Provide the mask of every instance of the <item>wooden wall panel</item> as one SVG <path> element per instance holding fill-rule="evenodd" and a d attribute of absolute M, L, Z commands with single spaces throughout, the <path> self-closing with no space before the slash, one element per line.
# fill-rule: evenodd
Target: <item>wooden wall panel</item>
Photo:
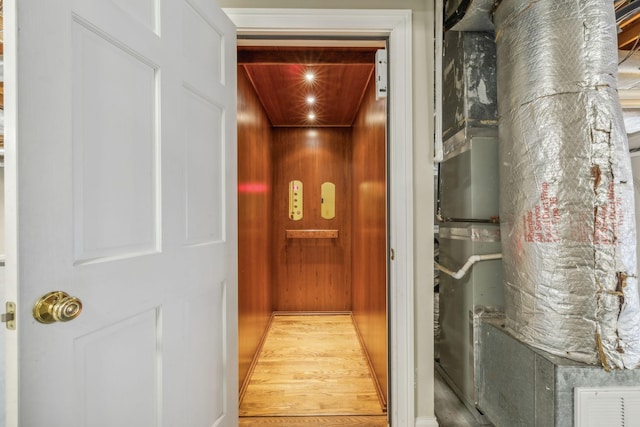
<path fill-rule="evenodd" d="M 353 127 L 353 277 L 352 285 L 354 318 L 361 334 L 385 399 L 387 395 L 387 368 L 388 364 L 387 345 L 387 295 L 386 240 L 386 100 L 375 101 L 375 81 L 371 79 L 361 107 Z"/>
<path fill-rule="evenodd" d="M 347 128 L 273 128 L 274 170 L 274 216 L 273 220 L 274 286 L 274 308 L 280 311 L 342 311 L 351 309 L 351 149 L 351 130 Z M 288 184 L 292 179 L 303 182 L 304 208 L 302 221 L 292 221 L 288 215 Z M 336 186 L 336 217 L 330 220 L 321 218 L 320 190 L 322 182 L 333 182 Z M 307 230 L 311 229 L 338 230 L 338 238 L 286 238 L 286 229 Z"/>
<path fill-rule="evenodd" d="M 239 377 L 240 385 L 244 381 L 255 353 L 268 324 L 272 310 L 271 228 L 272 218 L 272 169 L 271 126 L 260 102 L 242 67 L 238 67 L 238 220 L 239 233 L 238 322 L 239 344 Z"/>

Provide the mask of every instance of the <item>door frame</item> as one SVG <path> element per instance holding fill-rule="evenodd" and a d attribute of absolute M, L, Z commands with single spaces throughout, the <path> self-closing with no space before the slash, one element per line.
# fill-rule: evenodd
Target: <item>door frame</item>
<path fill-rule="evenodd" d="M 415 425 L 414 304 L 413 175 L 412 54 L 411 10 L 389 9 L 380 10 L 318 9 L 223 8 L 225 12 L 236 25 L 238 35 L 271 37 L 284 36 L 323 37 L 327 36 L 344 37 L 388 37 L 389 85 L 388 153 L 389 223 L 388 254 L 389 288 L 388 297 L 389 319 L 389 421 L 394 426 L 408 426 Z"/>

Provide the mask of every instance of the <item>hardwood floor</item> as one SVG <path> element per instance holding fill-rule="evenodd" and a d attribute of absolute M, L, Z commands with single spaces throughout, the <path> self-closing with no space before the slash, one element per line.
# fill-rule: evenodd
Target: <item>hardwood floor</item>
<path fill-rule="evenodd" d="M 350 314 L 334 315 L 278 315 L 274 317 L 240 405 L 240 426 L 265 426 L 308 425 L 323 426 L 386 426 L 386 416 L 382 409 L 367 362 L 361 347 Z"/>
<path fill-rule="evenodd" d="M 388 427 L 387 416 L 337 416 L 315 417 L 241 417 L 239 420 L 239 427 L 312 427 Z"/>
<path fill-rule="evenodd" d="M 321 392 L 318 383 L 334 381 L 329 373 L 345 372 L 344 363 L 332 366 L 324 365 L 323 358 L 337 358 L 344 353 L 357 353 L 354 349 L 360 350 L 360 346 L 354 332 L 349 315 L 332 316 L 326 315 L 305 316 L 277 315 L 274 319 L 249 385 L 242 401 L 240 409 L 239 427 L 388 427 L 387 415 L 382 413 L 379 403 L 375 407 L 376 415 L 331 415 L 305 414 L 294 416 L 293 412 L 287 413 L 287 409 L 279 409 L 280 415 L 259 415 L 258 410 L 262 413 L 275 412 L 275 408 L 268 409 L 272 402 L 290 401 L 290 406 L 295 406 L 295 397 L 291 390 L 278 391 L 278 387 L 286 388 L 299 380 L 303 381 L 314 372 L 322 371 L 318 381 L 312 382 L 318 393 L 307 389 L 300 398 L 314 402 L 325 401 L 326 393 Z M 436 416 L 441 427 L 477 427 L 481 426 L 443 380 L 438 372 L 434 370 L 435 380 L 435 408 Z M 365 360 L 355 362 L 354 366 L 346 369 L 350 379 L 355 372 L 359 372 L 356 378 L 370 375 Z M 371 394 L 375 392 L 371 382 L 367 400 L 372 401 Z M 261 390 L 262 398 L 249 394 Z M 289 379 L 277 378 L 288 371 Z M 261 367 L 265 368 L 263 373 L 256 376 Z M 336 346 L 342 349 L 331 355 Z M 330 339 L 335 334 L 336 340 Z M 275 388 L 268 392 L 270 386 Z M 304 412 L 299 409 L 297 413 Z M 364 373 L 362 366 L 366 368 Z"/>

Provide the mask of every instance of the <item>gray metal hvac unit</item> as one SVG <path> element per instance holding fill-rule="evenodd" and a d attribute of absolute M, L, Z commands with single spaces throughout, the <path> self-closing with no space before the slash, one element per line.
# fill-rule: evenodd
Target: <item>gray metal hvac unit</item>
<path fill-rule="evenodd" d="M 497 426 L 516 426 L 529 427 L 544 426 L 567 427 L 600 426 L 638 426 L 640 421 L 640 369 L 607 371 L 598 366 L 585 364 L 551 354 L 523 343 L 507 332 L 504 327 L 504 319 L 490 319 L 484 318 L 477 321 L 477 349 L 481 363 L 478 367 L 478 376 L 483 379 L 478 384 L 478 406 L 490 422 Z M 580 391 L 591 391 L 592 396 L 585 404 L 581 404 Z"/>
<path fill-rule="evenodd" d="M 501 252 L 500 229 L 497 219 L 499 210 L 499 193 L 496 71 L 495 66 L 495 45 L 491 33 L 448 31 L 445 35 L 443 102 L 443 118 L 444 160 L 440 165 L 439 182 L 439 264 L 454 272 L 462 267 L 470 256 L 475 255 Z M 440 322 L 441 326 L 439 371 L 468 407 L 474 411 L 477 401 L 477 352 L 475 327 L 480 313 L 494 312 L 503 310 L 503 285 L 501 260 L 493 260 L 475 263 L 461 279 L 440 272 Z"/>
<path fill-rule="evenodd" d="M 503 292 L 501 260 L 492 260 L 474 264 L 467 274 L 459 280 L 441 272 L 440 279 L 440 371 L 448 382 L 468 407 L 473 410 L 477 404 L 477 391 L 478 387 L 476 369 L 478 361 L 477 337 L 476 326 L 480 315 L 488 315 L 503 309 Z M 453 223 L 440 226 L 440 264 L 455 271 L 472 255 L 500 252 L 500 237 L 498 225 Z"/>

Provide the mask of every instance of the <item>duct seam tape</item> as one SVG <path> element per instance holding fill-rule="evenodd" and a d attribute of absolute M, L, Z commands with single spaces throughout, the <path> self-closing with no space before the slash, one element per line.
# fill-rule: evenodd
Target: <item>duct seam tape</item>
<path fill-rule="evenodd" d="M 496 226 L 492 227 L 482 227 L 478 226 L 464 227 L 447 227 L 441 226 L 439 229 L 439 237 L 443 239 L 468 240 L 479 242 L 500 242 L 500 228 Z"/>

